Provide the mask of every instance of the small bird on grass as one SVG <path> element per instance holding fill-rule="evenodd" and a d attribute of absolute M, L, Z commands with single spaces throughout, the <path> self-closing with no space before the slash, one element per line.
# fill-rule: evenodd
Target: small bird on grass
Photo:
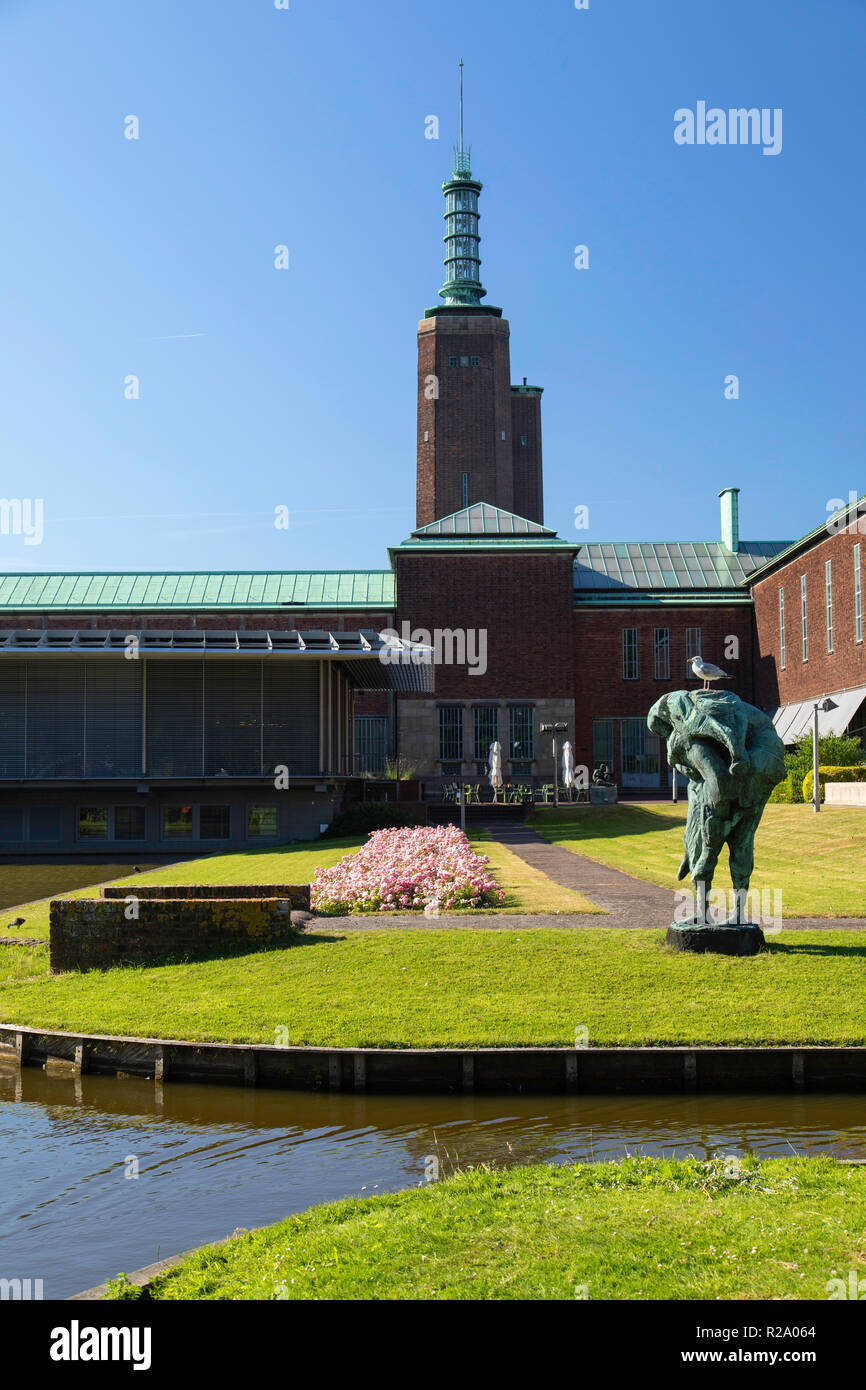
<path fill-rule="evenodd" d="M 6 925 L 6 929 L 9 930 L 13 928 L 17 928 L 25 924 L 26 918 L 18 917 Z"/>
<path fill-rule="evenodd" d="M 140 866 L 134 865 L 133 867 L 133 871 L 137 873 L 144 872 L 144 871 Z"/>
<path fill-rule="evenodd" d="M 718 666 L 703 660 L 700 656 L 694 656 L 690 662 L 693 673 L 696 677 L 703 680 L 703 690 L 709 690 L 711 681 L 726 680 L 732 678 Z"/>

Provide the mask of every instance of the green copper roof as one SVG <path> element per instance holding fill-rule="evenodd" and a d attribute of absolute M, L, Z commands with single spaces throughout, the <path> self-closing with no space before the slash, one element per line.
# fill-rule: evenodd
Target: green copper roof
<path fill-rule="evenodd" d="M 787 546 L 788 541 L 772 542 L 741 542 L 735 554 L 721 542 L 624 542 L 584 544 L 575 563 L 575 592 L 582 599 L 624 597 L 637 591 L 730 591 L 742 588 L 750 574 Z"/>
<path fill-rule="evenodd" d="M 465 508 L 413 531 L 412 536 L 420 538 L 439 536 L 535 536 L 553 539 L 558 539 L 556 532 L 534 521 L 524 518 L 488 503 L 480 502 Z"/>
<path fill-rule="evenodd" d="M 89 609 L 148 610 L 268 608 L 285 605 L 356 609 L 363 608 L 392 608 L 394 603 L 394 574 L 390 571 L 243 572 L 77 573 L 6 574 L 0 577 L 0 610 L 36 610 L 67 611 Z"/>

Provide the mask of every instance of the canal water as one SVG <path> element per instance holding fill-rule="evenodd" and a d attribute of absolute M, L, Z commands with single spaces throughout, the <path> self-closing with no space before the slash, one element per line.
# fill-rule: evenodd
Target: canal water
<path fill-rule="evenodd" d="M 866 1159 L 866 1120 L 859 1096 L 484 1097 L 480 1096 L 401 1097 L 253 1090 L 51 1073 L 0 1059 L 0 1278 L 42 1279 L 45 1298 L 61 1298 L 172 1254 L 343 1196 L 382 1192 L 422 1184 L 436 1159 L 443 1174 L 456 1165 L 591 1161 L 642 1153 L 704 1157 L 752 1152 L 761 1156 L 826 1153 Z"/>

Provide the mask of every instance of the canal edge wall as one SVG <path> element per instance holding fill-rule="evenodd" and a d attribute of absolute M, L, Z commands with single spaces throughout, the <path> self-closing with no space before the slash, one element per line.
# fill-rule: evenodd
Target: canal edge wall
<path fill-rule="evenodd" d="M 158 1083 L 177 1081 L 296 1090 L 328 1090 L 379 1093 L 642 1093 L 705 1093 L 829 1091 L 866 1092 L 866 1047 L 784 1046 L 780 1047 L 462 1048 L 351 1048 L 222 1043 L 64 1032 L 0 1023 L 0 1056 L 12 1056 L 23 1066 L 56 1066 L 76 1075 L 89 1073 L 145 1078 Z"/>

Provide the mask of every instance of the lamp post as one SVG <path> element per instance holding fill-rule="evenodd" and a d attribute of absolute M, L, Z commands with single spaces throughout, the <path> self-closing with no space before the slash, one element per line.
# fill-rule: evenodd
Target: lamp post
<path fill-rule="evenodd" d="M 812 801 L 814 813 L 820 813 L 821 803 L 819 777 L 819 710 L 825 712 L 837 708 L 836 703 L 827 696 L 821 701 L 813 704 L 813 792 Z"/>
<path fill-rule="evenodd" d="M 558 807 L 558 777 L 557 754 L 557 734 L 567 732 L 569 725 L 565 722 L 558 722 L 541 724 L 539 730 L 541 734 L 548 733 L 552 734 L 554 789 L 554 805 Z"/>

